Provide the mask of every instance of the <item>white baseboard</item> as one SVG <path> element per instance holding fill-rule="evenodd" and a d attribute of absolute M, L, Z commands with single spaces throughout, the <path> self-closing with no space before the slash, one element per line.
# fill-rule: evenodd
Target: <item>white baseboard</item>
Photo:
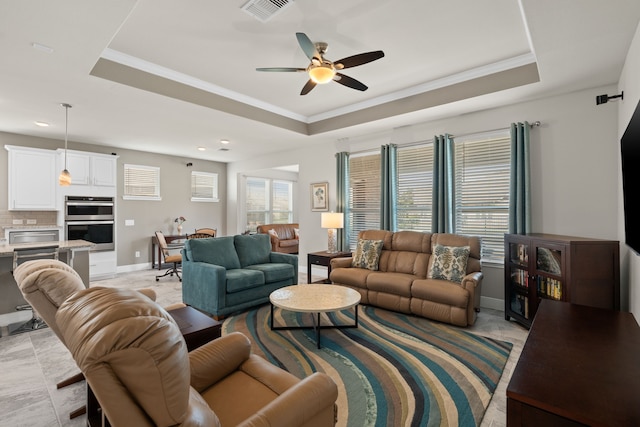
<path fill-rule="evenodd" d="M 480 307 L 483 308 L 481 307 L 502 311 L 504 311 L 504 300 L 495 298 L 481 296 Z"/>
<path fill-rule="evenodd" d="M 152 267 L 150 262 L 146 263 L 141 263 L 119 266 L 117 268 L 117 273 L 125 273 L 138 271 L 151 269 L 151 267 Z"/>

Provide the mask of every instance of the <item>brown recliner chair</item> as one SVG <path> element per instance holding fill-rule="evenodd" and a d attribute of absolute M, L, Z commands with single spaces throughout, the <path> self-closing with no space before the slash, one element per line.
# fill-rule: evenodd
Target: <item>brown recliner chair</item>
<path fill-rule="evenodd" d="M 132 291 L 120 289 L 94 287 L 78 292 L 62 304 L 56 316 L 68 346 L 92 388 L 111 426 L 269 426 L 290 427 L 334 426 L 338 386 L 325 373 L 315 373 L 301 380 L 252 353 L 249 340 L 241 333 L 233 333 L 208 343 L 189 353 L 178 326 L 167 312 L 155 303 Z"/>
<path fill-rule="evenodd" d="M 81 278 L 73 268 L 61 261 L 51 259 L 30 260 L 17 266 L 13 272 L 14 278 L 25 299 L 39 314 L 50 329 L 54 331 L 62 343 L 66 345 L 63 335 L 55 320 L 55 316 L 61 304 L 72 295 L 86 288 Z M 57 383 L 58 389 L 75 383 L 84 380 L 84 375 L 80 373 Z M 145 288 L 138 291 L 152 300 L 156 299 L 155 291 L 149 288 Z M 70 418 L 74 418 L 87 412 L 84 406 L 70 413 Z M 168 308 L 176 308 L 184 304 L 177 304 Z"/>

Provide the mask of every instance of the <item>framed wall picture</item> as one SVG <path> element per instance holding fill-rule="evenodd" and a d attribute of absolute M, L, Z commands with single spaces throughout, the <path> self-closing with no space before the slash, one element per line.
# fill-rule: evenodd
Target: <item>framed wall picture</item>
<path fill-rule="evenodd" d="M 328 182 L 324 182 L 320 183 L 311 183 L 311 211 L 328 211 Z"/>

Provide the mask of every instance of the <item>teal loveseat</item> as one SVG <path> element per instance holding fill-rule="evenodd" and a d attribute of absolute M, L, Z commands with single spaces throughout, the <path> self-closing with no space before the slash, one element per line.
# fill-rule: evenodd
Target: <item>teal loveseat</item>
<path fill-rule="evenodd" d="M 269 296 L 271 292 L 282 287 L 298 284 L 298 255 L 271 252 L 270 236 L 264 233 L 254 235 L 241 235 L 187 240 L 182 251 L 182 292 L 183 302 L 199 310 L 210 314 L 218 320 L 232 313 L 242 311 L 269 301 Z"/>

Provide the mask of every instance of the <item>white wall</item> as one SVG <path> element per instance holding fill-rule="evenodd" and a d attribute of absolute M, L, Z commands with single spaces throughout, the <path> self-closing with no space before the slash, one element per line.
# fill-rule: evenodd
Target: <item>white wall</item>
<path fill-rule="evenodd" d="M 245 171 L 296 163 L 300 165 L 299 182 L 300 197 L 299 218 L 301 231 L 300 266 L 306 266 L 306 253 L 326 249 L 326 231 L 320 228 L 320 213 L 309 211 L 309 183 L 329 181 L 330 209 L 335 209 L 335 153 L 345 145 L 355 152 L 370 148 L 378 149 L 380 144 L 420 139 L 431 139 L 435 134 L 448 133 L 460 135 L 508 127 L 512 121 L 540 121 L 542 126 L 531 130 L 531 151 L 533 232 L 540 232 L 619 240 L 619 145 L 616 104 L 612 103 L 596 106 L 595 95 L 616 92 L 616 86 L 612 85 L 498 108 L 413 126 L 338 142 L 333 148 L 322 144 L 246 162 L 241 162 L 228 165 L 229 194 L 228 205 L 228 225 L 230 234 L 238 229 L 236 195 L 232 194 L 238 175 Z M 502 266 L 486 266 L 482 293 L 484 306 L 502 308 L 504 298 Z"/>
<path fill-rule="evenodd" d="M 639 25 L 629 50 L 618 86 L 618 93 L 624 90 L 624 100 L 618 103 L 618 140 L 621 138 L 634 111 L 640 100 L 640 25 Z M 623 244 L 621 253 L 622 263 L 621 275 L 624 283 L 628 283 L 628 310 L 635 315 L 636 320 L 640 319 L 640 256 Z M 621 166 L 619 159 L 617 169 L 619 177 L 618 184 L 619 199 L 618 224 L 618 238 L 624 242 L 624 212 L 622 195 Z"/>

